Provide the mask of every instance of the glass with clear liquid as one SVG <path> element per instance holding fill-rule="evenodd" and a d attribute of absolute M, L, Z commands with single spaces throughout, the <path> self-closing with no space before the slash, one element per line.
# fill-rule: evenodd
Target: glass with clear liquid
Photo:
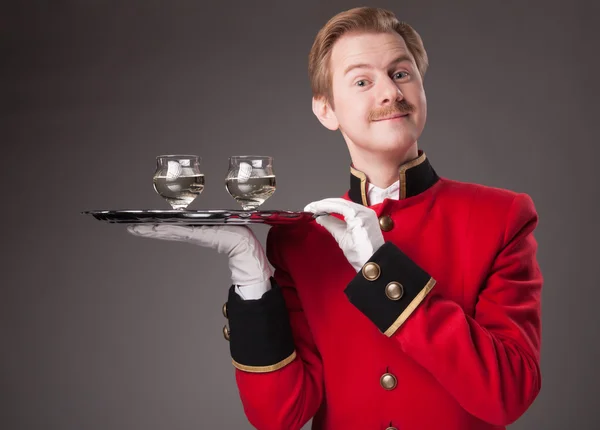
<path fill-rule="evenodd" d="M 272 196 L 276 189 L 276 178 L 273 169 L 273 158 L 268 156 L 233 156 L 229 158 L 229 169 L 226 178 L 225 184 L 228 192 L 240 205 L 245 210 L 255 210 L 265 202 L 268 198 Z"/>
<path fill-rule="evenodd" d="M 204 175 L 200 170 L 200 157 L 193 155 L 162 155 L 157 157 L 157 166 L 153 178 L 153 184 L 155 191 L 169 203 L 173 209 L 179 210 L 183 210 L 199 196 L 204 191 Z"/>

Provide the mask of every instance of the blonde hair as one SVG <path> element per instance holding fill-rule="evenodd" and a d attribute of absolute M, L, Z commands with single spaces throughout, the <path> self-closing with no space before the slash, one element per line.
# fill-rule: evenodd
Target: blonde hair
<path fill-rule="evenodd" d="M 309 54 L 309 64 L 308 68 L 313 97 L 318 98 L 325 98 L 333 107 L 333 98 L 331 81 L 332 77 L 330 66 L 331 52 L 336 41 L 345 34 L 351 32 L 391 33 L 396 32 L 404 39 L 408 49 L 414 58 L 422 79 L 428 67 L 428 58 L 421 37 L 410 25 L 404 22 L 400 22 L 392 12 L 381 8 L 359 7 L 342 12 L 334 16 L 321 28 L 316 37 Z"/>

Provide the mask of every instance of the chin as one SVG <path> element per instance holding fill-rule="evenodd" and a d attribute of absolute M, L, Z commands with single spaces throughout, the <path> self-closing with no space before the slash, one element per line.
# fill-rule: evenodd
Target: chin
<path fill-rule="evenodd" d="M 390 154 L 403 154 L 407 152 L 416 142 L 416 138 L 408 137 L 403 137 L 399 138 L 396 134 L 396 136 L 391 136 L 387 139 L 374 139 L 375 144 L 370 146 L 373 151 L 384 152 Z"/>

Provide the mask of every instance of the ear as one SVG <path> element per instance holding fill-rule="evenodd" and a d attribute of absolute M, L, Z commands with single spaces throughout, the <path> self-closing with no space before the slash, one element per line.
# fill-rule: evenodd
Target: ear
<path fill-rule="evenodd" d="M 312 100 L 312 108 L 313 112 L 318 119 L 324 126 L 330 130 L 334 131 L 339 128 L 339 124 L 336 116 L 333 110 L 324 97 L 317 98 L 313 97 Z"/>

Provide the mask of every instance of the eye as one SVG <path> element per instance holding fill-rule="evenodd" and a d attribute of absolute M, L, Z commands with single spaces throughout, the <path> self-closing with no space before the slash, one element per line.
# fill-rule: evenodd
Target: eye
<path fill-rule="evenodd" d="M 404 74 L 407 76 L 408 76 L 408 73 L 403 71 L 401 72 L 397 72 L 393 75 L 394 79 L 401 79 L 405 76 L 398 76 Z"/>
<path fill-rule="evenodd" d="M 366 86 L 366 85 L 368 81 L 366 79 L 362 79 L 358 81 L 354 84 L 357 86 L 362 87 Z"/>

